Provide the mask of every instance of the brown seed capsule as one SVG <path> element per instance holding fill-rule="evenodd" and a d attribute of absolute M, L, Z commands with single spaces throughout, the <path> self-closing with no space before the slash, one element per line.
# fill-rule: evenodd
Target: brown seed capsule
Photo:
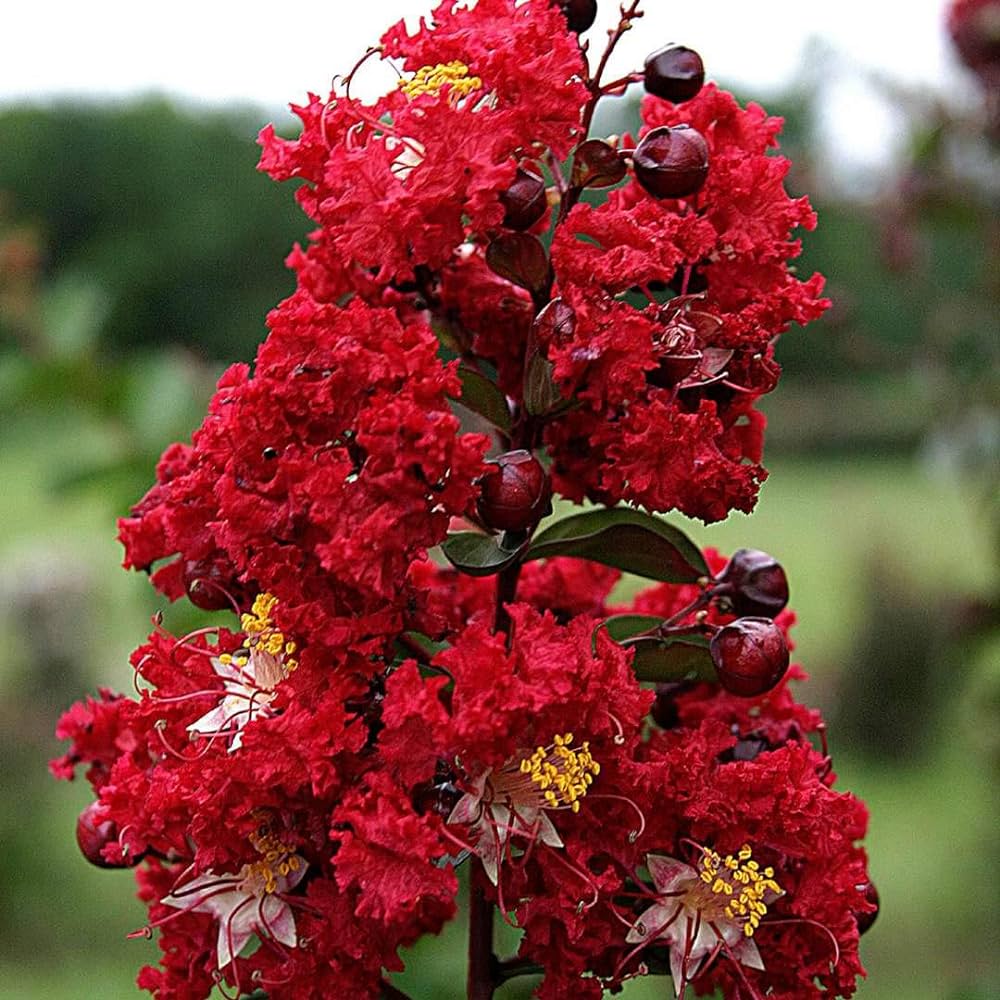
<path fill-rule="evenodd" d="M 690 125 L 654 128 L 641 141 L 633 153 L 633 163 L 637 180 L 651 194 L 658 198 L 672 198 L 687 197 L 699 191 L 704 184 L 709 170 L 708 146 L 701 134 Z"/>
<path fill-rule="evenodd" d="M 683 46 L 666 46 L 649 55 L 644 63 L 644 85 L 647 92 L 675 103 L 679 103 L 691 99 L 699 92 L 704 82 L 704 66 L 700 55 L 693 50 Z"/>
<path fill-rule="evenodd" d="M 554 0 L 556 6 L 560 8 L 567 19 L 569 30 L 577 33 L 582 33 L 591 27 L 596 19 L 597 11 L 597 0 Z"/>
<path fill-rule="evenodd" d="M 729 562 L 717 578 L 719 586 L 716 592 L 727 597 L 737 615 L 773 618 L 787 605 L 789 594 L 787 578 L 783 567 L 769 553 L 751 549 L 738 549 L 732 556 Z"/>
<path fill-rule="evenodd" d="M 491 461 L 493 467 L 481 480 L 481 496 L 476 504 L 479 515 L 487 527 L 494 530 L 523 531 L 530 529 L 543 517 L 551 512 L 552 487 L 549 477 L 541 463 L 527 450 L 514 450 L 506 453 Z"/>
<path fill-rule="evenodd" d="M 86 859 L 96 866 L 109 869 L 131 867 L 131 863 L 124 854 L 116 848 L 114 855 L 116 859 L 120 854 L 120 860 L 108 860 L 102 853 L 104 846 L 118 842 L 118 832 L 116 824 L 110 820 L 98 819 L 99 803 L 94 801 L 78 817 L 76 829 L 76 837 L 79 848 Z"/>
<path fill-rule="evenodd" d="M 789 652 L 782 630 L 769 619 L 760 617 L 743 617 L 721 628 L 710 641 L 710 651 L 720 684 L 729 692 L 744 697 L 758 696 L 772 689 L 783 677 L 789 665 Z"/>
<path fill-rule="evenodd" d="M 533 172 L 523 168 L 518 168 L 515 180 L 508 189 L 500 194 L 500 200 L 506 211 L 503 223 L 505 227 L 521 231 L 529 229 L 542 218 L 547 206 L 546 186 L 542 178 Z"/>

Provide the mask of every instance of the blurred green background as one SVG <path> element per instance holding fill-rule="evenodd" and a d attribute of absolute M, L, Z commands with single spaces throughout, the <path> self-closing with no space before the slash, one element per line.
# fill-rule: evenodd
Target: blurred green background
<path fill-rule="evenodd" d="M 772 473 L 755 514 L 691 532 L 707 545 L 763 547 L 784 562 L 792 583 L 799 657 L 814 678 L 803 696 L 827 710 L 840 784 L 866 799 L 873 813 L 868 845 L 883 912 L 862 946 L 871 976 L 858 993 L 865 1000 L 983 1000 L 1000 995 L 997 775 L 1000 764 L 1000 640 L 997 635 L 997 461 L 1000 450 L 997 390 L 998 221 L 987 169 L 996 157 L 975 122 L 918 99 L 907 103 L 909 150 L 891 175 L 871 180 L 869 197 L 824 196 L 809 155 L 817 123 L 814 95 L 805 84 L 765 104 L 788 119 L 785 148 L 797 162 L 790 187 L 812 194 L 822 226 L 809 237 L 800 272 L 824 271 L 836 305 L 820 324 L 788 334 L 778 349 L 787 372 L 766 407 L 771 420 L 767 462 Z M 158 99 L 122 104 L 0 107 L 0 452 L 3 481 L 0 532 L 0 747 L 3 753 L 0 876 L 0 995 L 27 998 L 131 997 L 138 965 L 155 959 L 156 946 L 124 937 L 145 922 L 126 873 L 98 871 L 81 859 L 73 839 L 75 816 L 90 800 L 89 786 L 55 784 L 44 763 L 60 750 L 51 734 L 60 711 L 98 683 L 129 689 L 128 653 L 146 634 L 149 617 L 159 606 L 144 577 L 122 573 L 114 523 L 151 481 L 158 452 L 198 424 L 215 377 L 228 360 L 251 358 L 267 310 L 293 288 L 280 259 L 309 230 L 290 193 L 255 173 L 255 132 L 271 116 L 257 109 L 193 111 Z M 417 946 L 400 984 L 415 998 L 456 996 L 464 945 L 460 920 L 444 936 Z M 625 990 L 633 998 L 673 995 L 660 979 Z M 183 609 L 167 609 L 168 626 L 186 625 Z M 498 995 L 524 996 L 521 981 Z M 625 101 L 612 116 L 635 113 Z"/>

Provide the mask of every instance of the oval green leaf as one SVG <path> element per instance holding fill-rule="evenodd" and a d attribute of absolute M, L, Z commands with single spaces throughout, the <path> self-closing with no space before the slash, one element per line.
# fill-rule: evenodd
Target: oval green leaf
<path fill-rule="evenodd" d="M 522 548 L 508 549 L 503 548 L 495 536 L 472 532 L 457 532 L 449 535 L 441 547 L 445 556 L 452 565 L 461 572 L 478 577 L 494 575 L 513 563 L 522 552 Z"/>
<path fill-rule="evenodd" d="M 511 428 L 511 417 L 506 398 L 498 386 L 485 376 L 469 368 L 459 367 L 458 374 L 462 387 L 461 397 L 456 400 L 462 405 L 483 417 L 496 427 L 508 433 Z"/>
<path fill-rule="evenodd" d="M 590 511 L 562 519 L 536 536 L 527 553 L 526 560 L 568 556 L 592 560 L 645 578 L 672 583 L 690 583 L 710 574 L 703 553 L 682 531 L 644 512 L 623 508 Z"/>
<path fill-rule="evenodd" d="M 633 668 L 638 680 L 648 682 L 706 681 L 715 682 L 717 678 L 710 652 L 708 640 L 700 636 L 685 636 L 671 639 L 643 638 L 630 645 L 635 649 Z"/>

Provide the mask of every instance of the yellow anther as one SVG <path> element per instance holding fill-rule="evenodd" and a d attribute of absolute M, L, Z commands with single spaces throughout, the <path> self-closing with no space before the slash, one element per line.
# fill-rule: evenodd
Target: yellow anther
<path fill-rule="evenodd" d="M 713 851 L 705 850 L 701 858 L 699 874 L 701 881 L 710 888 L 712 894 L 728 897 L 724 912 L 729 919 L 743 920 L 743 932 L 747 937 L 751 937 L 767 912 L 766 898 L 769 894 L 780 895 L 784 891 L 773 878 L 774 870 L 769 866 L 761 873 L 758 862 L 752 859 L 752 849 L 745 844 L 735 856 L 729 855 L 723 858 Z"/>
<path fill-rule="evenodd" d="M 539 747 L 529 756 L 523 758 L 517 765 L 518 772 L 529 777 L 541 793 L 546 808 L 570 807 L 574 812 L 579 810 L 579 800 L 586 795 L 595 775 L 599 774 L 599 766 L 590 753 L 587 742 L 577 749 L 572 747 L 572 733 L 556 734 L 550 747 Z"/>
<path fill-rule="evenodd" d="M 445 86 L 449 88 L 448 97 L 450 103 L 456 104 L 463 98 L 474 92 L 482 89 L 483 84 L 481 78 L 469 75 L 469 66 L 457 60 L 444 64 L 421 67 L 410 80 L 400 80 L 399 87 L 411 100 L 425 94 L 437 96 Z"/>
<path fill-rule="evenodd" d="M 266 654 L 279 660 L 281 669 L 285 676 L 295 670 L 298 664 L 292 655 L 297 649 L 296 642 L 287 639 L 282 631 L 275 626 L 272 617 L 272 613 L 279 600 L 269 592 L 257 595 L 250 613 L 241 615 L 241 627 L 245 636 L 243 645 L 246 649 Z M 231 657 L 228 661 L 221 657 L 222 662 L 231 662 L 243 667 L 248 662 L 246 658 Z"/>
<path fill-rule="evenodd" d="M 292 846 L 284 842 L 273 830 L 270 816 L 266 810 L 259 810 L 253 814 L 259 824 L 257 830 L 249 836 L 250 842 L 261 856 L 259 860 L 245 865 L 243 869 L 244 879 L 265 894 L 272 894 L 278 890 L 277 879 L 301 868 L 301 859 L 294 852 Z"/>

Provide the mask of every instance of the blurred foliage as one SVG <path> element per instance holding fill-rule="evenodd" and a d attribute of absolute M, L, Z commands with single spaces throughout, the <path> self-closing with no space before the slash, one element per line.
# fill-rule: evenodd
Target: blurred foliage
<path fill-rule="evenodd" d="M 263 318 L 271 307 L 293 289 L 293 278 L 275 265 L 310 227 L 289 193 L 254 170 L 258 152 L 254 139 L 265 118 L 257 111 L 184 109 L 159 99 L 121 105 L 68 104 L 18 107 L 0 112 L 5 154 L 0 159 L 0 191 L 5 193 L 8 220 L 33 227 L 45 252 L 43 264 L 47 280 L 71 280 L 98 289 L 104 313 L 101 324 L 102 347 L 110 353 L 146 346 L 184 345 L 211 359 L 245 357 L 263 334 Z"/>

